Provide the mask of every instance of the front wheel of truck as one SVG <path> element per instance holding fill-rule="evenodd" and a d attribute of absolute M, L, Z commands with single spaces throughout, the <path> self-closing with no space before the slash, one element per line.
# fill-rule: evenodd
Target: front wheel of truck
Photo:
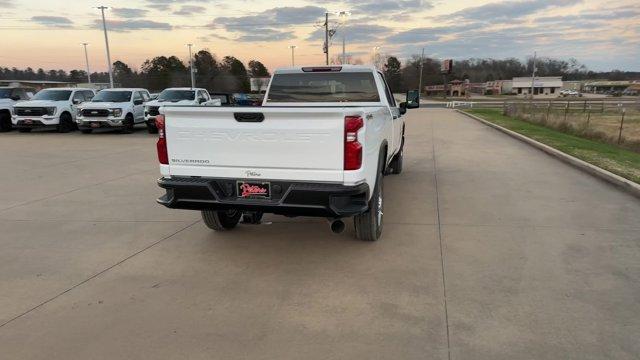
<path fill-rule="evenodd" d="M 211 229 L 217 231 L 227 231 L 232 229 L 236 227 L 240 220 L 242 215 L 241 211 L 233 210 L 222 211 L 210 210 L 201 211 L 203 222 Z"/>
<path fill-rule="evenodd" d="M 384 190 L 383 181 L 384 177 L 382 173 L 379 173 L 374 190 L 370 201 L 369 208 L 365 213 L 354 216 L 354 225 L 357 238 L 363 241 L 375 241 L 379 239 L 381 235 L 383 226 L 383 196 Z"/>

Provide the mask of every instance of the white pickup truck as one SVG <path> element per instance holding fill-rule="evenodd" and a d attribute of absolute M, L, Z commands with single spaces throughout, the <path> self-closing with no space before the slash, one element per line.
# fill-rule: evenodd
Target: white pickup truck
<path fill-rule="evenodd" d="M 14 105 L 22 101 L 30 100 L 34 94 L 33 89 L 17 87 L 0 87 L 0 132 L 7 132 L 12 130 L 12 114 Z"/>
<path fill-rule="evenodd" d="M 35 94 L 30 100 L 17 103 L 14 107 L 14 114 L 12 118 L 13 127 L 17 128 L 21 132 L 29 132 L 35 128 L 55 128 L 58 132 L 65 133 L 75 130 L 76 126 L 74 122 L 78 106 L 92 99 L 95 94 L 94 90 L 89 88 L 51 88 L 42 90 Z"/>
<path fill-rule="evenodd" d="M 156 99 L 149 101 L 145 104 L 145 121 L 149 133 L 157 133 L 157 129 L 155 125 L 155 121 L 156 117 L 159 113 L 159 108 L 167 104 L 178 105 L 221 106 L 221 99 L 212 99 L 212 98 L 207 90 L 202 88 L 167 88 L 160 93 Z"/>
<path fill-rule="evenodd" d="M 257 223 L 264 212 L 290 216 L 315 216 L 329 218 L 333 232 L 341 232 L 345 226 L 341 219 L 353 216 L 357 238 L 373 242 L 380 237 L 383 225 L 383 176 L 389 173 L 399 174 L 402 169 L 405 124 L 403 116 L 407 109 L 420 106 L 417 92 L 408 92 L 406 102 L 397 104 L 382 74 L 373 67 L 359 66 L 323 66 L 282 69 L 275 71 L 261 107 L 249 108 L 222 108 L 169 105 L 162 107 L 156 122 L 159 132 L 157 147 L 162 177 L 157 182 L 166 192 L 157 202 L 170 208 L 200 210 L 205 224 L 217 231 L 233 229 L 242 218 L 244 222 Z"/>

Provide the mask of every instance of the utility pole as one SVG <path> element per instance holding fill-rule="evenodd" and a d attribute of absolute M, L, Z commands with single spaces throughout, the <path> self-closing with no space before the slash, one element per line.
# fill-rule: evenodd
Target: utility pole
<path fill-rule="evenodd" d="M 187 45 L 189 49 L 189 59 L 190 69 L 191 83 L 191 87 L 192 89 L 195 88 L 195 76 L 194 69 L 192 52 L 192 48 L 193 44 L 189 43 Z"/>
<path fill-rule="evenodd" d="M 424 48 L 422 48 L 422 51 L 420 61 L 420 65 L 419 84 L 419 98 L 421 98 L 422 87 L 423 75 L 424 56 Z"/>
<path fill-rule="evenodd" d="M 295 45 L 290 45 L 289 47 L 291 50 L 291 60 L 292 66 L 295 66 L 295 52 L 294 52 L 296 47 L 298 47 Z"/>
<path fill-rule="evenodd" d="M 329 13 L 325 11 L 325 41 L 324 48 L 326 65 L 329 65 Z"/>
<path fill-rule="evenodd" d="M 89 64 L 88 55 L 87 49 L 88 43 L 82 43 L 84 49 L 86 64 L 86 69 L 87 73 L 88 83 L 91 84 L 91 80 Z"/>
<path fill-rule="evenodd" d="M 534 84 L 536 72 L 536 62 L 537 52 L 534 52 L 533 62 L 532 67 L 532 72 L 531 89 L 530 91 L 531 99 L 533 99 L 534 89 Z"/>
<path fill-rule="evenodd" d="M 110 83 L 110 88 L 114 87 L 113 73 L 111 60 L 110 53 L 108 37 L 105 17 L 104 10 L 109 8 L 104 6 L 100 6 L 96 9 L 100 9 L 102 14 L 103 27 L 105 39 L 107 58 L 109 75 Z"/>

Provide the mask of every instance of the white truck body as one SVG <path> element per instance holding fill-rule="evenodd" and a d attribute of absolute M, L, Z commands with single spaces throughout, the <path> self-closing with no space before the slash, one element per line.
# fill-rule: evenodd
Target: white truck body
<path fill-rule="evenodd" d="M 218 182 L 216 186 L 224 186 L 224 179 L 231 179 L 240 183 L 277 185 L 287 187 L 292 181 L 301 198 L 305 196 L 300 184 L 339 186 L 338 191 L 359 188 L 370 208 L 373 201 L 382 203 L 382 199 L 371 199 L 379 193 L 377 184 L 394 159 L 402 159 L 405 105 L 398 107 L 381 73 L 372 67 L 359 66 L 290 68 L 276 71 L 265 96 L 262 107 L 222 108 L 189 107 L 168 105 L 161 108 L 163 119 L 159 149 L 163 146 L 166 159 L 160 166 L 163 177 L 159 184 L 170 191 L 158 201 L 169 207 L 186 208 L 206 209 L 229 208 L 235 204 L 248 211 L 256 199 L 245 202 L 237 190 L 236 197 L 216 195 L 216 199 L 209 203 L 202 199 L 180 199 L 181 188 L 180 179 L 189 178 Z M 283 195 L 255 204 L 256 209 L 296 216 L 296 209 L 279 210 L 287 204 L 287 189 Z M 359 215 L 353 211 L 353 204 L 339 210 L 337 204 L 325 205 L 326 212 L 332 217 Z M 359 124 L 357 131 L 349 132 L 347 123 Z M 360 147 L 360 161 L 351 162 Z M 301 207 L 313 207 L 319 204 L 302 202 Z M 318 193 L 310 193 L 308 198 L 313 198 Z M 333 194 L 322 194 L 331 198 Z"/>

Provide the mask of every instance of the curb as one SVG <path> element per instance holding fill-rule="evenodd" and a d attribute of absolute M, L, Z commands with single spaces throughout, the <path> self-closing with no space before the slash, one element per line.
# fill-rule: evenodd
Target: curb
<path fill-rule="evenodd" d="M 457 112 L 480 122 L 532 146 L 562 161 L 611 184 L 622 190 L 627 192 L 640 199 L 640 185 L 627 179 L 596 166 L 537 141 L 471 114 L 456 109 Z"/>

